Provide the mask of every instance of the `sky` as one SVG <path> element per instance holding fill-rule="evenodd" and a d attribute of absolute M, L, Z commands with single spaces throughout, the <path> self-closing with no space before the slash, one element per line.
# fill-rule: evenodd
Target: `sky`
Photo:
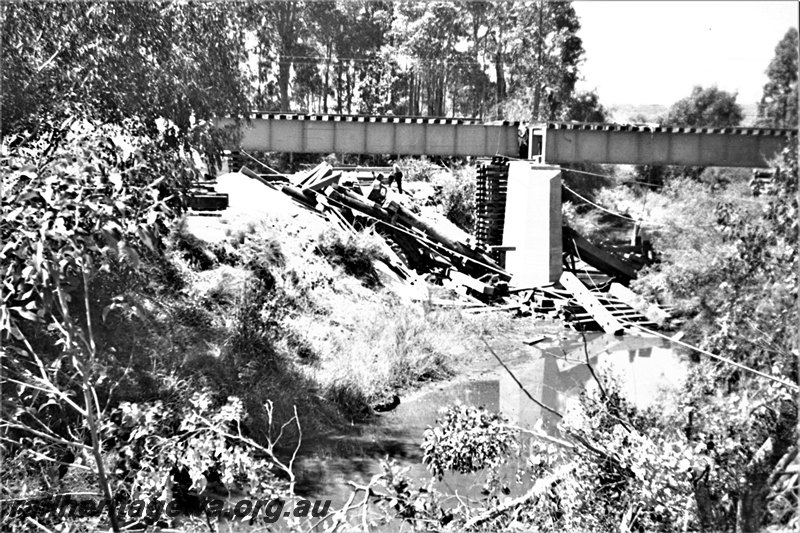
<path fill-rule="evenodd" d="M 585 51 L 585 61 L 581 68 L 583 79 L 577 87 L 582 90 L 597 90 L 602 104 L 606 106 L 624 104 L 659 104 L 667 106 L 690 94 L 694 85 L 708 86 L 716 84 L 720 89 L 738 93 L 737 103 L 754 104 L 761 98 L 763 87 L 767 80 L 765 72 L 777 45 L 790 27 L 798 25 L 798 1 L 623 1 L 581 0 L 572 3 L 581 21 L 580 34 Z"/>

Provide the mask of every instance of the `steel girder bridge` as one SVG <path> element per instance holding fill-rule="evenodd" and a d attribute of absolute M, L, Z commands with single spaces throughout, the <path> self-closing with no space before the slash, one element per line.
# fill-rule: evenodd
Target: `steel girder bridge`
<path fill-rule="evenodd" d="M 581 163 L 744 167 L 756 168 L 769 166 L 769 162 L 782 148 L 790 137 L 797 135 L 797 129 L 730 128 L 710 128 L 550 122 L 526 125 L 510 121 L 482 123 L 476 119 L 386 116 L 255 113 L 246 119 L 222 118 L 215 121 L 218 126 L 231 126 L 237 133 L 237 140 L 227 149 L 236 150 L 311 153 L 333 153 L 489 157 L 497 155 L 533 160 L 550 165 Z"/>
<path fill-rule="evenodd" d="M 417 117 L 256 113 L 246 119 L 224 118 L 216 120 L 217 125 L 232 128 L 235 140 L 227 148 L 231 150 L 286 152 L 488 157 L 501 156 L 516 159 L 504 166 L 502 183 L 495 184 L 498 191 L 497 215 L 491 218 L 502 226 L 501 248 L 505 250 L 505 266 L 515 286 L 532 287 L 546 285 L 560 280 L 562 273 L 563 241 L 564 231 L 561 214 L 561 165 L 580 163 L 742 167 L 766 167 L 798 130 L 747 128 L 705 128 L 548 122 L 528 125 L 512 122 L 482 123 L 474 119 Z"/>

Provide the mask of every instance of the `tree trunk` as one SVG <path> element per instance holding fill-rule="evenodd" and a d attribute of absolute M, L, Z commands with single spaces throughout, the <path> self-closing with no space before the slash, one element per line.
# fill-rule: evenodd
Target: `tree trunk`
<path fill-rule="evenodd" d="M 286 112 L 290 111 L 289 92 L 288 87 L 292 64 L 291 60 L 282 54 L 279 60 L 279 79 L 278 79 L 280 95 L 280 108 L 282 112 Z"/>
<path fill-rule="evenodd" d="M 327 56 L 326 60 L 324 81 L 323 104 L 322 102 L 323 113 L 328 114 L 328 104 L 329 82 L 329 75 L 331 58 L 332 52 L 332 48 L 331 44 L 328 44 L 327 49 Z"/>
<path fill-rule="evenodd" d="M 417 115 L 416 101 L 415 88 L 416 80 L 413 69 L 412 69 L 409 75 L 409 95 L 408 108 L 407 113 L 412 116 Z"/>
<path fill-rule="evenodd" d="M 541 102 L 542 82 L 541 75 L 543 72 L 542 64 L 543 44 L 543 14 L 544 4 L 540 3 L 538 7 L 538 26 L 536 36 L 536 69 L 538 73 L 535 79 L 534 96 L 532 115 L 532 121 L 540 120 L 539 110 Z"/>
<path fill-rule="evenodd" d="M 347 105 L 347 113 L 352 115 L 352 100 L 353 94 L 352 73 L 349 64 L 346 73 Z"/>
<path fill-rule="evenodd" d="M 336 97 L 337 101 L 337 113 L 341 114 L 343 109 L 342 104 L 342 86 L 341 59 L 337 63 L 337 93 Z"/>
<path fill-rule="evenodd" d="M 495 65 L 497 81 L 496 86 L 496 96 L 497 118 L 502 120 L 503 116 L 502 102 L 504 101 L 506 94 L 505 82 L 504 65 L 501 51 L 498 49 L 495 60 Z"/>

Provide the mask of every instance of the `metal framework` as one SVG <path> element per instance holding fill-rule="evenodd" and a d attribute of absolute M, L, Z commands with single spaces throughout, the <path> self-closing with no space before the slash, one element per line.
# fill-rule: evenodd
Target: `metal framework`
<path fill-rule="evenodd" d="M 621 164 L 747 167 L 767 167 L 769 162 L 783 147 L 789 137 L 797 135 L 797 130 L 748 128 L 699 128 L 570 123 L 548 123 L 531 129 L 529 135 L 542 137 L 544 161 L 550 164 L 588 163 Z"/>
<path fill-rule="evenodd" d="M 245 122 L 231 117 L 216 120 L 217 125 L 239 127 L 238 145 L 227 148 L 244 150 L 313 153 L 337 153 L 487 157 L 496 156 L 520 157 L 520 139 L 528 140 L 523 155 L 547 164 L 593 163 L 748 167 L 768 167 L 768 161 L 778 153 L 789 137 L 797 135 L 797 130 L 746 128 L 690 128 L 551 122 L 531 126 L 527 131 L 517 122 L 480 123 L 477 119 L 385 116 L 254 113 Z"/>
<path fill-rule="evenodd" d="M 459 156 L 487 157 L 498 154 L 515 157 L 519 156 L 519 124 L 510 122 L 484 124 L 472 119 L 419 117 L 344 115 L 318 115 L 258 113 L 253 115 L 242 125 L 239 146 L 230 149 L 289 152 Z M 218 126 L 236 125 L 236 120 L 231 117 L 216 120 Z"/>

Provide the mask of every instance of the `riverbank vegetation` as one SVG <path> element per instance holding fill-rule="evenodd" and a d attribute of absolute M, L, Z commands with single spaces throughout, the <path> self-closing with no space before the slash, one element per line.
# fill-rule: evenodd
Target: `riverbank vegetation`
<path fill-rule="evenodd" d="M 511 318 L 476 318 L 414 302 L 383 270 L 380 250 L 368 232 L 353 236 L 266 216 L 211 238 L 184 218 L 190 185 L 219 166 L 224 132 L 211 129 L 208 119 L 253 108 L 315 112 L 469 115 L 481 119 L 564 119 L 600 116 L 599 100 L 574 92 L 582 49 L 577 18 L 569 3 L 510 3 L 507 10 L 488 3 L 327 3 L 281 2 L 230 4 L 161 2 L 45 3 L 2 4 L 2 105 L 0 257 L 3 271 L 0 288 L 2 500 L 32 500 L 56 493 L 81 493 L 111 501 L 152 497 L 179 501 L 186 516 L 199 512 L 199 494 L 214 492 L 291 500 L 296 481 L 292 466 L 300 443 L 315 432 L 371 419 L 373 407 L 418 384 L 449 377 L 471 361 L 480 336 L 507 331 Z M 425 440 L 426 461 L 435 473 L 499 467 L 514 453 L 526 457 L 518 479 L 535 483 L 536 491 L 509 503 L 502 481 L 488 485 L 486 501 L 452 507 L 390 463 L 372 489 L 384 488 L 369 521 L 407 520 L 419 528 L 537 528 L 543 530 L 755 530 L 764 525 L 796 527 L 797 488 L 780 476 L 796 456 L 797 405 L 788 387 L 701 358 L 686 389 L 662 412 L 636 412 L 608 381 L 563 420 L 564 440 L 516 439 L 531 428 L 514 428 L 500 415 L 473 409 L 452 410 Z M 642 205 L 662 261 L 643 274 L 637 289 L 681 309 L 690 341 L 767 375 L 797 384 L 797 146 L 780 156 L 774 192 L 754 199 L 737 174 L 704 172 L 686 179 L 635 169 L 636 177 L 662 189 L 593 187 L 594 199 L 617 210 L 633 212 Z M 403 170 L 434 187 L 432 200 L 461 229 L 471 229 L 474 168 L 468 165 L 447 170 L 407 159 Z M 114 514 L 59 523 L 32 510 L 27 517 L 1 517 L 3 530 L 78 530 L 177 525 L 168 522 L 120 524 Z M 772 125 L 792 125 L 791 74 L 777 59 L 760 113 Z M 325 529 L 360 519 L 345 510 L 330 517 Z M 186 521 L 184 528 L 215 528 L 215 523 Z M 453 448 L 470 449 L 470 461 Z"/>

